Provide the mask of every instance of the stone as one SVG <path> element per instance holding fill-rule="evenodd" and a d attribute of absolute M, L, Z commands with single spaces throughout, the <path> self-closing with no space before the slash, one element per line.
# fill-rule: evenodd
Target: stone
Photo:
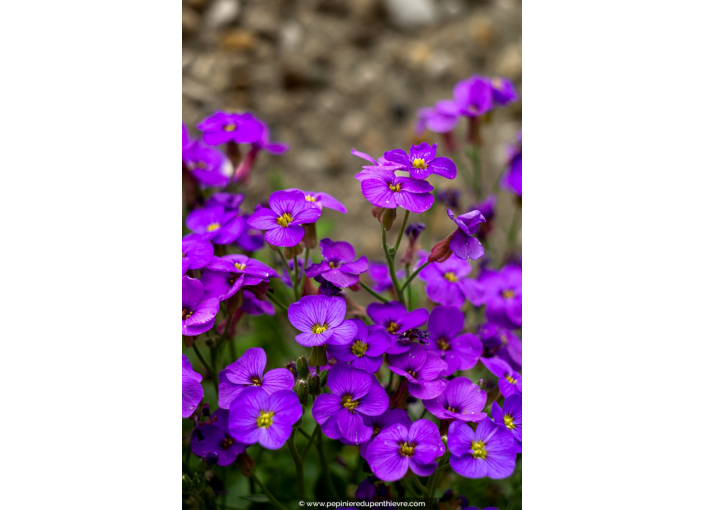
<path fill-rule="evenodd" d="M 240 11 L 240 4 L 239 0 L 215 0 L 206 11 L 204 17 L 204 21 L 205 27 L 211 30 L 216 30 L 224 27 L 230 24 L 236 20 Z"/>
<path fill-rule="evenodd" d="M 436 21 L 438 17 L 438 12 L 435 4 L 430 0 L 384 0 L 384 4 L 390 20 L 392 24 L 399 28 L 406 29 L 416 28 L 430 24 Z"/>

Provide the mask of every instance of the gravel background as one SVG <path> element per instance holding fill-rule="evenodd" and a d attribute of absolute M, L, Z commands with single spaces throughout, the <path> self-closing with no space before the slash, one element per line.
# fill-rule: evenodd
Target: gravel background
<path fill-rule="evenodd" d="M 414 135 L 415 112 L 419 107 L 432 105 L 438 100 L 451 97 L 454 83 L 475 73 L 511 78 L 521 92 L 521 3 L 517 0 L 474 1 L 446 0 L 183 0 L 183 119 L 194 133 L 196 123 L 215 110 L 250 110 L 271 125 L 273 140 L 289 143 L 292 149 L 280 158 L 262 154 L 247 192 L 249 205 L 265 200 L 275 186 L 327 191 L 345 203 L 350 213 L 344 217 L 333 211 L 322 214 L 337 222 L 331 237 L 353 242 L 359 254 L 379 255 L 377 226 L 354 178 L 363 161 L 348 154 L 352 147 L 377 157 L 394 148 L 408 149 L 411 143 L 439 141 L 430 133 L 421 138 Z M 491 182 L 503 167 L 506 146 L 520 129 L 521 107 L 519 102 L 497 112 L 484 136 L 487 143 L 484 153 L 485 180 Z M 452 224 L 444 217 L 444 207 L 436 207 L 435 217 L 422 220 L 437 225 L 426 245 L 452 230 Z M 506 193 L 500 196 L 496 230 L 505 230 L 514 206 Z M 460 176 L 452 183 L 436 177 L 430 180 L 438 189 L 453 186 L 466 189 Z M 463 194 L 462 209 L 471 204 L 472 196 Z M 463 123 L 457 135 L 465 136 Z"/>

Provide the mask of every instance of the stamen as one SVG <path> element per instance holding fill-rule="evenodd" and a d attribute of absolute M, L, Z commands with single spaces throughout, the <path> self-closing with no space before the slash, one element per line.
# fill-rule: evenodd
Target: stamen
<path fill-rule="evenodd" d="M 505 377 L 508 382 L 512 384 L 516 384 L 517 381 L 509 374 L 505 374 L 507 375 Z"/>
<path fill-rule="evenodd" d="M 229 132 L 235 131 L 237 127 L 235 123 L 231 123 L 223 126 L 224 131 Z"/>
<path fill-rule="evenodd" d="M 368 349 L 368 344 L 362 342 L 362 341 L 358 340 L 353 343 L 353 344 L 351 348 L 352 353 L 356 355 L 358 357 L 363 357 Z"/>
<path fill-rule="evenodd" d="M 262 382 L 258 377 L 254 376 L 250 379 L 250 380 L 254 386 L 261 386 Z"/>
<path fill-rule="evenodd" d="M 394 185 L 390 183 L 389 184 L 388 186 L 391 191 L 398 192 L 401 190 L 401 185 L 402 184 L 398 183 Z"/>
<path fill-rule="evenodd" d="M 504 415 L 503 420 L 504 418 L 504 423 L 510 431 L 516 428 L 516 425 L 514 424 L 512 416 L 508 415 Z"/>
<path fill-rule="evenodd" d="M 306 201 L 311 202 L 316 202 L 316 197 L 311 195 L 306 195 L 305 198 Z"/>
<path fill-rule="evenodd" d="M 220 446 L 223 450 L 228 450 L 234 443 L 234 439 L 228 436 L 229 437 L 227 437 L 221 441 Z"/>
<path fill-rule="evenodd" d="M 395 333 L 400 327 L 399 325 L 392 321 L 388 323 L 386 328 L 389 333 Z"/>
<path fill-rule="evenodd" d="M 315 334 L 321 334 L 326 331 L 329 327 L 328 323 L 321 325 L 316 323 L 312 328 L 312 332 Z"/>
<path fill-rule="evenodd" d="M 348 394 L 346 394 L 342 397 L 341 401 L 342 405 L 350 411 L 353 412 L 358 407 L 359 403 L 358 401 L 354 401 L 352 400 L 352 396 Z"/>
<path fill-rule="evenodd" d="M 457 275 L 453 272 L 448 272 L 444 274 L 445 279 L 446 279 L 451 282 L 456 282 L 459 280 L 458 279 Z"/>
<path fill-rule="evenodd" d="M 482 441 L 472 441 L 471 443 L 472 455 L 476 458 L 486 459 L 487 455 L 487 452 L 485 448 L 485 443 Z"/>
<path fill-rule="evenodd" d="M 510 289 L 508 289 L 503 291 L 502 292 L 502 297 L 506 299 L 510 299 L 514 297 L 515 295 L 514 291 Z"/>
<path fill-rule="evenodd" d="M 415 444 L 410 445 L 406 442 L 399 444 L 400 448 L 399 453 L 404 457 L 411 457 L 413 456 Z"/>
<path fill-rule="evenodd" d="M 194 311 L 189 311 L 188 309 L 184 308 L 182 310 L 182 320 L 184 320 L 191 317 L 193 315 Z"/>
<path fill-rule="evenodd" d="M 436 346 L 443 351 L 446 351 L 450 349 L 450 346 L 448 342 L 443 338 L 441 338 L 436 341 Z"/>
<path fill-rule="evenodd" d="M 260 411 L 260 415 L 257 419 L 257 425 L 260 429 L 261 427 L 268 428 L 272 425 L 273 421 L 272 419 L 274 414 L 273 411 L 266 412 L 264 411 Z"/>
<path fill-rule="evenodd" d="M 277 223 L 277 224 L 281 226 L 282 227 L 288 227 L 288 225 L 292 222 L 294 218 L 288 213 L 284 213 L 283 215 L 276 219 Z"/>
<path fill-rule="evenodd" d="M 424 159 L 422 158 L 415 158 L 412 163 L 413 168 L 418 169 L 426 169 L 427 165 Z"/>
<path fill-rule="evenodd" d="M 244 270 L 246 267 L 247 266 L 243 263 L 234 263 L 235 267 L 239 270 Z"/>
<path fill-rule="evenodd" d="M 209 232 L 211 232 L 220 228 L 220 223 L 212 223 L 208 225 L 206 229 Z"/>
<path fill-rule="evenodd" d="M 330 261 L 329 263 L 328 261 L 328 264 L 330 268 L 334 268 L 336 267 L 334 262 Z"/>

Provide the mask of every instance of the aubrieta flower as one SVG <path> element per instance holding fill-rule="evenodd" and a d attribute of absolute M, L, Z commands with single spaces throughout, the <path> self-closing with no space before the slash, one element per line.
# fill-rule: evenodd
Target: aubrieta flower
<path fill-rule="evenodd" d="M 219 373 L 219 383 L 218 404 L 220 408 L 229 409 L 232 402 L 245 388 L 252 386 L 260 387 L 269 394 L 282 390 L 293 390 L 294 378 L 290 371 L 285 368 L 275 368 L 264 374 L 267 359 L 264 349 L 257 347 L 249 349 L 235 362 L 228 366 Z"/>
<path fill-rule="evenodd" d="M 472 267 L 465 261 L 452 254 L 445 262 L 434 262 L 423 269 L 418 275 L 419 279 L 427 283 L 425 291 L 431 301 L 444 305 L 462 307 L 466 299 L 476 306 L 480 306 L 484 302 L 483 295 L 483 287 L 478 281 L 468 278 Z"/>
<path fill-rule="evenodd" d="M 260 140 L 264 128 L 263 124 L 259 121 L 250 113 L 245 113 L 241 114 L 218 111 L 212 115 L 203 120 L 197 127 L 203 132 L 202 138 L 204 142 L 210 145 L 219 145 L 231 141 L 237 143 L 253 143 Z"/>
<path fill-rule="evenodd" d="M 458 120 L 457 108 L 452 100 L 441 100 L 436 103 L 435 107 L 426 107 L 419 109 L 417 113 L 418 119 L 415 130 L 417 134 L 422 134 L 425 129 L 437 133 L 446 133 L 450 132 L 456 127 Z"/>
<path fill-rule="evenodd" d="M 231 243 L 238 238 L 245 228 L 245 222 L 235 211 L 225 212 L 225 208 L 221 205 L 215 205 L 208 207 L 198 209 L 190 213 L 186 219 L 186 226 L 191 230 L 201 235 L 203 239 L 210 240 L 212 243 L 222 245 Z"/>
<path fill-rule="evenodd" d="M 501 428 L 490 419 L 483 419 L 477 426 L 475 431 L 467 424 L 461 421 L 455 421 L 450 424 L 448 432 L 448 447 L 451 453 L 450 464 L 454 471 L 467 478 L 481 478 L 485 476 L 494 479 L 506 478 L 513 472 L 515 465 L 515 442 L 511 434 L 506 430 Z"/>
<path fill-rule="evenodd" d="M 254 286 L 262 282 L 268 282 L 270 278 L 280 277 L 275 270 L 260 262 L 245 255 L 236 255 L 214 256 L 201 276 L 206 298 L 215 297 L 222 301 L 232 296 L 244 286 Z"/>
<path fill-rule="evenodd" d="M 487 398 L 486 393 L 470 380 L 465 377 L 458 377 L 451 380 L 447 385 L 444 391 L 437 398 L 423 400 L 424 407 L 439 419 L 456 419 L 465 422 L 478 422 L 486 418 L 486 413 L 482 412 Z"/>
<path fill-rule="evenodd" d="M 371 262 L 369 265 L 369 272 L 368 274 L 372 283 L 371 288 L 377 292 L 384 292 L 393 288 L 393 284 L 387 264 L 379 262 Z M 399 270 L 397 273 L 397 278 L 401 279 L 405 274 L 403 270 Z"/>
<path fill-rule="evenodd" d="M 480 211 L 474 210 L 458 216 L 456 219 L 451 209 L 447 209 L 447 215 L 458 227 L 452 236 L 450 243 L 450 248 L 455 255 L 463 260 L 476 260 L 484 255 L 484 248 L 481 243 L 477 238 L 473 237 L 479 229 L 480 224 L 487 221 Z"/>
<path fill-rule="evenodd" d="M 457 83 L 453 91 L 454 101 L 459 115 L 470 117 L 478 117 L 488 112 L 492 106 L 492 97 L 493 93 L 490 81 L 486 77 L 474 76 L 466 80 L 463 80 Z"/>
<path fill-rule="evenodd" d="M 399 424 L 388 428 L 380 433 L 367 449 L 367 457 L 371 470 L 379 479 L 390 482 L 396 481 L 404 477 L 409 468 L 418 476 L 429 476 L 435 471 L 438 465 L 434 459 L 443 455 L 445 451 L 437 426 L 428 420 L 420 419 L 415 422 L 409 427 Z"/>
<path fill-rule="evenodd" d="M 271 316 L 275 316 L 275 310 L 273 305 L 268 301 L 258 299 L 251 291 L 243 290 L 243 302 L 240 308 L 244 313 L 255 316 L 265 314 Z"/>
<path fill-rule="evenodd" d="M 301 332 L 295 338 L 298 343 L 306 347 L 320 346 L 326 343 L 344 345 L 352 341 L 357 331 L 355 323 L 350 320 L 343 320 L 346 313 L 346 301 L 340 297 L 330 297 L 323 295 L 303 296 L 299 301 L 290 305 L 288 311 L 288 317 L 291 324 Z"/>
<path fill-rule="evenodd" d="M 522 342 L 520 338 L 508 329 L 489 323 L 487 323 L 480 326 L 477 331 L 477 335 L 483 343 L 486 350 L 490 356 L 500 358 L 507 362 L 516 370 L 522 369 Z"/>
<path fill-rule="evenodd" d="M 193 233 L 182 238 L 182 277 L 189 269 L 198 269 L 206 266 L 210 261 L 213 255 L 214 249 L 212 245 L 209 241 L 203 239 L 201 235 Z"/>
<path fill-rule="evenodd" d="M 509 158 L 507 171 L 502 181 L 502 186 L 510 191 L 515 192 L 518 196 L 522 196 L 522 133 L 519 131 L 516 144 L 509 146 L 508 152 Z"/>
<path fill-rule="evenodd" d="M 513 394 L 505 399 L 502 409 L 497 402 L 493 402 L 491 411 L 493 419 L 499 426 L 504 428 L 509 431 L 514 438 L 518 443 L 522 443 L 522 394 Z"/>
<path fill-rule="evenodd" d="M 356 175 L 361 181 L 361 189 L 364 196 L 372 205 L 389 209 L 400 207 L 415 213 L 421 213 L 429 210 L 435 200 L 431 192 L 435 188 L 427 182 L 409 177 L 396 176 L 392 171 L 385 170 Z"/>
<path fill-rule="evenodd" d="M 432 146 L 425 142 L 418 145 L 411 145 L 408 155 L 403 149 L 395 149 L 384 153 L 384 159 L 398 165 L 400 170 L 408 171 L 411 177 L 415 179 L 426 179 L 429 175 L 434 174 L 450 179 L 455 179 L 457 172 L 456 166 L 453 161 L 445 157 L 436 157 L 437 143 Z"/>
<path fill-rule="evenodd" d="M 345 363 L 337 363 L 329 371 L 328 386 L 333 394 L 321 394 L 315 401 L 312 408 L 312 414 L 317 423 L 321 425 L 321 430 L 332 439 L 342 438 L 355 444 L 361 443 L 370 439 L 374 429 L 363 420 L 364 416 L 377 416 L 388 410 L 389 400 L 388 396 L 375 377 L 364 370 L 356 369 Z"/>
<path fill-rule="evenodd" d="M 182 159 L 185 166 L 194 177 L 203 185 L 214 187 L 223 187 L 227 185 L 229 181 L 229 177 L 222 172 L 225 157 L 220 151 L 196 141 L 191 144 L 182 151 Z"/>
<path fill-rule="evenodd" d="M 418 344 L 412 343 L 406 353 L 388 355 L 389 370 L 403 377 L 408 380 L 408 391 L 411 396 L 421 399 L 432 399 L 440 395 L 445 390 L 446 382 L 440 375 L 448 366 L 437 353 L 428 351 Z"/>
<path fill-rule="evenodd" d="M 247 224 L 245 228 L 235 242 L 241 249 L 247 252 L 253 252 L 261 249 L 264 245 L 264 238 L 260 231 L 252 228 Z M 245 213 L 242 218 L 246 223 L 250 215 Z"/>
<path fill-rule="evenodd" d="M 403 304 L 397 301 L 391 301 L 387 303 L 371 303 L 367 308 L 367 313 L 374 323 L 380 325 L 391 335 L 392 343 L 387 352 L 389 354 L 397 354 L 405 352 L 410 348 L 410 342 L 399 341 L 398 335 L 414 328 L 418 328 L 427 322 L 429 314 L 426 308 L 419 308 L 408 312 Z"/>
<path fill-rule="evenodd" d="M 281 448 L 291 434 L 293 425 L 300 419 L 303 411 L 296 393 L 291 390 L 281 390 L 269 394 L 263 389 L 259 387 L 250 387 L 245 389 L 231 402 L 230 407 L 238 412 L 231 412 L 229 418 L 229 430 L 235 440 L 247 444 L 259 443 L 263 447 L 269 449 L 276 449 Z"/>
<path fill-rule="evenodd" d="M 518 99 L 518 95 L 511 81 L 507 78 L 502 77 L 492 78 L 490 82 L 492 89 L 492 98 L 494 103 L 499 106 L 505 106 L 517 100 Z"/>
<path fill-rule="evenodd" d="M 229 420 L 229 411 L 226 409 L 217 409 L 209 420 L 198 425 L 193 432 L 191 439 L 191 450 L 196 456 L 204 457 L 211 452 L 217 455 L 217 465 L 223 466 L 227 466 L 233 463 L 236 459 L 238 455 L 245 452 L 247 445 L 237 441 L 230 435 L 228 422 Z"/>
<path fill-rule="evenodd" d="M 412 421 L 405 410 L 399 409 L 387 409 L 383 414 L 376 416 L 365 416 L 364 419 L 365 423 L 372 427 L 373 431 L 371 438 L 360 445 L 360 455 L 366 459 L 366 454 L 368 447 L 371 443 L 378 435 L 381 432 L 388 429 L 393 426 L 399 424 L 408 428 L 412 426 Z"/>
<path fill-rule="evenodd" d="M 522 393 L 522 376 L 516 371 L 505 361 L 499 358 L 480 358 L 485 367 L 494 375 L 498 378 L 498 385 L 502 395 L 506 398 L 517 393 Z"/>
<path fill-rule="evenodd" d="M 314 223 L 321 216 L 321 209 L 309 206 L 302 192 L 298 191 L 276 191 L 269 197 L 269 204 L 271 208 L 261 207 L 250 216 L 247 223 L 254 228 L 265 230 L 264 237 L 266 241 L 274 246 L 285 247 L 291 247 L 297 245 L 302 239 L 304 235 L 304 228 L 300 225 L 308 223 Z"/>
<path fill-rule="evenodd" d="M 216 298 L 203 299 L 204 293 L 203 286 L 199 280 L 186 276 L 182 276 L 182 334 L 186 336 L 194 336 L 205 332 L 211 329 L 215 322 L 215 318 L 219 310 L 219 300 Z"/>
<path fill-rule="evenodd" d="M 487 321 L 509 329 L 521 328 L 522 324 L 522 270 L 520 266 L 508 265 L 498 271 L 485 271 L 477 278 L 484 289 L 484 296 L 486 304 L 486 315 Z"/>
<path fill-rule="evenodd" d="M 346 288 L 356 284 L 359 280 L 359 275 L 368 271 L 368 262 L 365 255 L 355 261 L 355 251 L 352 245 L 346 242 L 334 242 L 327 238 L 320 242 L 323 259 L 320 264 L 311 264 L 305 271 L 306 276 L 310 278 L 319 276 L 338 287 L 342 288 Z"/>
<path fill-rule="evenodd" d="M 225 212 L 233 212 L 231 211 L 239 212 L 239 209 L 244 200 L 245 195 L 241 193 L 234 194 L 225 192 L 217 192 L 205 201 L 205 207 L 215 206 L 219 205 L 224 207 Z"/>
<path fill-rule="evenodd" d="M 187 418 L 191 416 L 204 396 L 204 391 L 201 385 L 202 376 L 194 371 L 190 362 L 186 356 L 182 354 L 182 417 Z"/>
<path fill-rule="evenodd" d="M 287 265 L 289 269 L 289 271 L 282 271 L 281 280 L 287 287 L 292 288 L 291 278 L 295 273 L 294 269 L 295 267 L 294 259 L 287 261 Z M 298 285 L 305 275 L 304 260 L 301 258 L 297 258 L 298 270 Z"/>
<path fill-rule="evenodd" d="M 351 342 L 345 345 L 330 345 L 327 352 L 338 361 L 350 363 L 352 367 L 364 370 L 370 373 L 374 373 L 381 367 L 383 360 L 382 355 L 386 352 L 391 343 L 389 336 L 385 331 L 368 327 L 361 319 L 350 319 L 356 326 L 356 332 Z"/>
<path fill-rule="evenodd" d="M 459 308 L 454 306 L 437 306 L 432 311 L 428 322 L 429 342 L 428 349 L 438 354 L 447 364 L 447 368 L 441 375 L 448 376 L 459 370 L 466 370 L 475 366 L 482 353 L 483 347 L 482 343 L 477 336 L 471 333 L 460 334 L 464 326 L 464 316 Z"/>
<path fill-rule="evenodd" d="M 308 202 L 310 206 L 314 206 L 322 211 L 325 207 L 343 213 L 347 213 L 347 209 L 340 201 L 328 194 L 323 192 L 303 191 L 295 188 L 291 188 L 286 191 L 301 191 L 305 198 L 306 202 Z"/>

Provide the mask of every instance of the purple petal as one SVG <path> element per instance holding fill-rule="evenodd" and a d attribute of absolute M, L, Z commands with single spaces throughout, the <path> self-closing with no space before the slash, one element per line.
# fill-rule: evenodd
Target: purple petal
<path fill-rule="evenodd" d="M 397 207 L 397 197 L 402 193 L 394 193 L 389 188 L 389 183 L 385 180 L 375 177 L 362 181 L 361 186 L 362 193 L 367 200 L 375 206 L 387 208 L 393 208 Z"/>
<path fill-rule="evenodd" d="M 454 162 L 448 158 L 444 157 L 439 157 L 434 159 L 430 167 L 433 173 L 440 176 L 448 179 L 452 179 L 456 178 L 457 172 L 456 166 Z"/>
<path fill-rule="evenodd" d="M 410 193 L 401 192 L 394 194 L 396 195 L 395 200 L 398 205 L 399 206 L 412 212 L 419 214 L 424 212 L 431 208 L 435 199 L 431 193 Z"/>
<path fill-rule="evenodd" d="M 445 380 L 441 379 L 437 379 L 433 381 L 411 382 L 408 384 L 409 394 L 419 399 L 431 399 L 436 397 L 444 391 L 445 385 Z"/>
<path fill-rule="evenodd" d="M 337 414 L 337 423 L 343 437 L 354 444 L 358 444 L 366 441 L 370 439 L 373 431 L 372 427 L 365 424 L 361 414 L 356 412 L 352 412 L 345 408 L 342 408 Z"/>
<path fill-rule="evenodd" d="M 300 242 L 304 235 L 304 229 L 299 225 L 290 225 L 287 227 L 281 227 L 277 225 L 277 226 L 265 232 L 264 237 L 266 241 L 274 246 L 285 247 L 290 247 L 295 246 Z"/>
<path fill-rule="evenodd" d="M 268 230 L 279 226 L 276 220 L 279 216 L 270 209 L 262 207 L 257 210 L 248 218 L 247 223 L 252 227 L 261 230 Z"/>
<path fill-rule="evenodd" d="M 323 192 L 318 193 L 319 198 L 318 202 L 322 204 L 323 207 L 332 209 L 342 213 L 347 213 L 347 210 L 343 203 L 338 200 L 330 195 Z"/>
<path fill-rule="evenodd" d="M 421 464 L 428 464 L 433 462 L 435 458 L 440 457 L 445 453 L 445 449 L 441 439 L 437 425 L 428 420 L 420 419 L 413 423 L 409 430 L 408 437 L 409 443 L 416 443 L 414 450 L 413 460 Z"/>
<path fill-rule="evenodd" d="M 388 409 L 389 403 L 389 398 L 384 389 L 374 377 L 371 378 L 372 383 L 366 395 L 359 399 L 359 404 L 356 410 L 360 413 L 369 416 L 377 416 L 382 414 Z"/>
<path fill-rule="evenodd" d="M 432 333 L 433 338 L 438 339 L 442 338 L 446 340 L 451 340 L 460 333 L 464 326 L 464 316 L 459 308 L 454 306 L 438 306 L 432 310 L 429 317 L 428 324 L 428 331 Z"/>
<path fill-rule="evenodd" d="M 287 368 L 276 368 L 278 369 L 273 369 L 266 373 L 263 377 L 261 386 L 267 393 L 271 394 L 277 391 L 284 390 L 293 390 L 294 379 L 293 375 Z"/>
<path fill-rule="evenodd" d="M 330 369 L 328 377 L 328 385 L 333 393 L 339 398 L 345 395 L 350 395 L 353 400 L 357 400 L 367 394 L 372 384 L 373 376 L 362 370 L 356 369 L 345 363 L 337 363 Z"/>

